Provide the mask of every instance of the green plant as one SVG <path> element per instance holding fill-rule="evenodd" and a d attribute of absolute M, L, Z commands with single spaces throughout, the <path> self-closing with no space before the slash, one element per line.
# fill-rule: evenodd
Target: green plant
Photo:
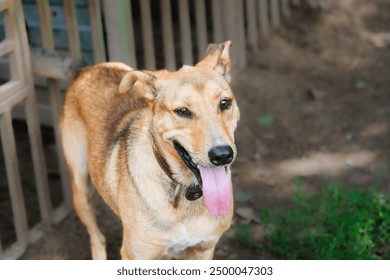
<path fill-rule="evenodd" d="M 294 208 L 290 210 L 285 210 L 273 208 L 263 209 L 260 214 L 265 233 L 265 249 L 276 257 L 283 259 L 390 259 L 390 198 L 373 188 L 366 190 L 355 188 L 347 189 L 338 183 L 331 182 L 323 184 L 321 194 L 310 195 L 299 191 L 293 194 Z M 302 183 L 299 178 L 295 183 L 299 187 Z"/>
<path fill-rule="evenodd" d="M 261 245 L 257 242 L 254 239 L 252 235 L 250 226 L 247 224 L 239 224 L 237 227 L 235 234 L 233 238 L 233 242 L 235 246 L 250 249 L 260 249 Z"/>

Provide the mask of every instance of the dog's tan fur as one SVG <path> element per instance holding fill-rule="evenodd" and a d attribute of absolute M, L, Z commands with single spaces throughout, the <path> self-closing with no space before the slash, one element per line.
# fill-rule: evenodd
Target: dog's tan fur
<path fill-rule="evenodd" d="M 103 199 L 120 218 L 123 226 L 123 239 L 121 254 L 123 259 L 159 259 L 172 252 L 188 259 L 211 259 L 217 242 L 224 231 L 230 226 L 233 208 L 225 216 L 215 217 L 209 215 L 202 199 L 189 201 L 184 198 L 185 188 L 197 179 L 184 163 L 173 146 L 172 140 L 179 140 L 197 164 L 207 167 L 212 167 L 207 155 L 210 148 L 216 145 L 226 144 L 231 146 L 236 154 L 233 135 L 239 116 L 239 111 L 229 84 L 230 78 L 230 64 L 229 51 L 231 42 L 218 45 L 210 45 L 206 57 L 194 67 L 186 66 L 175 72 L 161 71 L 135 71 L 128 66 L 120 63 L 103 63 L 83 70 L 72 84 L 67 94 L 61 121 L 62 139 L 66 158 L 72 179 L 74 205 L 91 238 L 92 259 L 106 259 L 105 240 L 97 225 L 91 197 L 93 192 L 88 187 L 89 176 Z M 194 113 L 193 119 L 182 118 L 173 111 L 181 107 L 186 107 Z M 218 107 L 221 97 L 232 98 L 232 107 L 222 113 Z"/>

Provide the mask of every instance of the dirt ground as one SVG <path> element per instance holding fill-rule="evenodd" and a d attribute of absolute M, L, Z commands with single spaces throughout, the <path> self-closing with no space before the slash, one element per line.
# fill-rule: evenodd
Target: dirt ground
<path fill-rule="evenodd" d="M 390 0 L 331 0 L 324 1 L 321 9 L 294 9 L 292 15 L 279 30 L 266 39 L 262 39 L 261 47 L 248 54 L 250 63 L 234 80 L 234 86 L 242 116 L 236 133 L 239 155 L 233 167 L 233 176 L 236 201 L 236 213 L 232 227 L 221 240 L 215 255 L 216 259 L 265 259 L 272 258 L 267 252 L 247 250 L 235 247 L 231 239 L 238 223 L 245 222 L 250 224 L 254 237 L 261 242 L 261 222 L 251 215 L 263 207 L 272 206 L 288 207 L 291 195 L 296 189 L 292 180 L 298 176 L 304 178 L 304 191 L 316 192 L 324 178 L 339 181 L 345 185 L 367 187 L 375 183 L 382 192 L 390 193 L 390 45 Z M 71 215 L 60 224 L 49 229 L 47 236 L 29 249 L 22 259 L 87 259 L 91 258 L 88 237 L 84 228 L 75 215 Z M 102 204 L 98 210 L 99 222 L 107 238 L 109 259 L 118 259 L 121 236 L 121 227 L 116 217 Z"/>

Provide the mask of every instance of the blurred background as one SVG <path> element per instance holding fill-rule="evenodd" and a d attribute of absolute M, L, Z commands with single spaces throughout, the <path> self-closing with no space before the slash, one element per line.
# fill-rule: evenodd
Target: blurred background
<path fill-rule="evenodd" d="M 0 152 L 0 257 L 30 259 L 90 259 L 89 237 L 72 210 L 68 177 L 58 140 L 58 120 L 64 94 L 72 78 L 80 67 L 104 61 L 122 61 L 137 69 L 178 69 L 184 64 L 192 65 L 201 58 L 208 44 L 232 39 L 233 78 L 232 85 L 242 114 L 236 134 L 239 155 L 233 166 L 235 213 L 232 226 L 221 239 L 215 254 L 215 259 L 390 259 L 390 0 L 168 0 L 102 0 L 40 0 L 4 1 L 0 3 L 0 102 L 2 148 Z M 102 202 L 98 201 L 98 220 L 107 239 L 109 259 L 120 259 L 121 227 L 119 221 Z M 19 80 L 18 72 L 27 72 L 22 80 L 30 89 L 36 102 L 9 102 L 9 83 Z M 31 124 L 31 113 L 35 109 L 37 124 Z M 40 171 L 35 168 L 38 162 L 46 167 Z M 41 138 L 43 145 L 37 144 L 35 137 Z M 12 161 L 14 168 L 7 167 Z"/>

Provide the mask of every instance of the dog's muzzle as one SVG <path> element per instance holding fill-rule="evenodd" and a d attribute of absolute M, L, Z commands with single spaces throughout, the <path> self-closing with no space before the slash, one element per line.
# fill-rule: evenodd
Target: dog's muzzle
<path fill-rule="evenodd" d="M 191 201 L 199 199 L 203 195 L 202 186 L 202 180 L 201 176 L 200 171 L 197 166 L 192 159 L 189 154 L 179 143 L 175 141 L 173 143 L 176 150 L 182 159 L 189 169 L 193 172 L 197 179 L 199 184 L 195 184 L 191 185 L 187 188 L 186 193 L 185 195 L 186 199 Z"/>

